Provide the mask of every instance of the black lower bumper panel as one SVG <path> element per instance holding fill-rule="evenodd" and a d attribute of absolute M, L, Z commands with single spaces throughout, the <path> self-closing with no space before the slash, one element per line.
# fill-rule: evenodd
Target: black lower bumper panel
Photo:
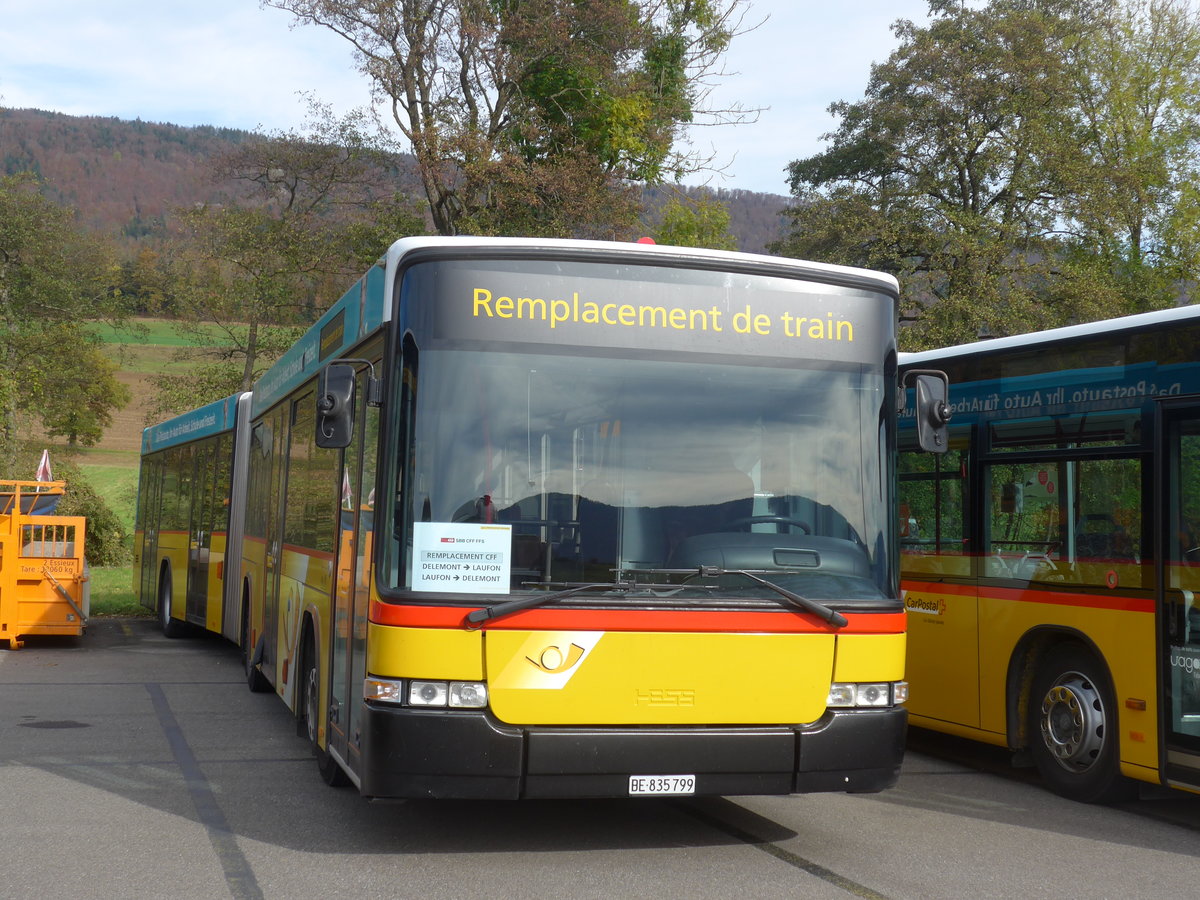
<path fill-rule="evenodd" d="M 500 723 L 486 713 L 417 710 L 368 705 L 364 716 L 361 788 L 363 795 L 380 798 L 507 799 L 627 797 L 630 775 L 695 775 L 697 795 L 777 794 L 823 791 L 869 792 L 882 790 L 896 783 L 903 753 L 907 714 L 903 708 L 831 711 L 814 725 L 790 727 L 517 727 Z"/>

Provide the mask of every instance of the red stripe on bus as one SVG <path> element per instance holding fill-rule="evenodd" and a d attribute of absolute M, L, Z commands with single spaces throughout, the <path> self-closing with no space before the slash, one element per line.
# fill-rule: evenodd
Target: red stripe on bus
<path fill-rule="evenodd" d="M 1077 593 L 1031 589 L 1022 589 L 929 582 L 903 581 L 902 588 L 906 591 L 916 591 L 1007 600 L 1017 602 L 1147 613 L 1153 613 L 1155 609 L 1153 597 L 1134 597 L 1125 595 Z"/>
<path fill-rule="evenodd" d="M 905 632 L 906 613 L 844 613 L 849 623 L 845 628 L 837 629 L 812 616 L 789 611 L 775 612 L 684 611 L 670 610 L 557 610 L 538 609 L 519 612 L 482 626 L 488 629 L 696 632 L 772 633 L 897 634 Z M 370 619 L 373 623 L 392 626 L 438 628 L 462 628 L 465 623 L 465 616 L 477 606 L 459 607 L 398 605 L 374 600 L 370 606 Z"/>

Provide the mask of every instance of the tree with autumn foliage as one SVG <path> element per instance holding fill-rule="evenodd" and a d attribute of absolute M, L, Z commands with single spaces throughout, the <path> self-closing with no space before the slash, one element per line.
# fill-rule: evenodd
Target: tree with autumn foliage
<path fill-rule="evenodd" d="M 900 277 L 905 316 L 915 324 L 902 335 L 913 346 L 936 346 L 1159 308 L 1173 304 L 1184 286 L 1200 278 L 1200 125 L 1200 18 L 1186 0 L 996 0 L 971 6 L 950 0 L 930 0 L 930 22 L 922 28 L 903 20 L 894 25 L 900 44 L 886 61 L 874 67 L 863 99 L 830 106 L 839 123 L 825 151 L 790 164 L 791 233 L 773 248 L 779 253 L 888 270 Z"/>
<path fill-rule="evenodd" d="M 738 249 L 736 240 L 729 231 L 730 217 L 728 207 L 712 194 L 696 191 L 692 197 L 680 192 L 671 196 L 662 210 L 660 223 L 655 232 L 656 242 L 663 245 L 684 246 L 733 251 Z"/>
<path fill-rule="evenodd" d="M 740 23 L 743 0 L 398 0 L 384 4 L 362 0 L 263 0 L 262 5 L 292 12 L 297 22 L 327 27 L 350 42 L 358 68 L 371 79 L 375 97 L 415 157 L 431 221 L 439 234 L 524 234 L 625 237 L 636 227 L 639 202 L 631 184 L 683 176 L 703 162 L 675 148 L 684 128 L 697 117 L 706 90 L 705 83 Z"/>

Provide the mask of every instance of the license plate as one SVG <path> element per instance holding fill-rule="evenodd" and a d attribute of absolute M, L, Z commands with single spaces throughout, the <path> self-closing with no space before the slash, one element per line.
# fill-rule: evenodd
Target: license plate
<path fill-rule="evenodd" d="M 690 795 L 695 793 L 696 781 L 695 775 L 632 775 L 629 779 L 629 795 Z"/>

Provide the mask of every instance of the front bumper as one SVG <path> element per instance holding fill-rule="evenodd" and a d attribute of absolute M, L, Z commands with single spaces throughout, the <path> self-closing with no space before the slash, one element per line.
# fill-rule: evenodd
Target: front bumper
<path fill-rule="evenodd" d="M 360 788 L 365 796 L 379 798 L 511 799 L 523 798 L 591 798 L 628 796 L 629 775 L 695 775 L 697 795 L 780 794 L 826 791 L 875 792 L 896 784 L 903 754 L 908 712 L 904 708 L 832 710 L 810 726 L 742 727 L 521 727 L 502 724 L 486 712 L 418 710 L 370 704 L 364 710 Z"/>

